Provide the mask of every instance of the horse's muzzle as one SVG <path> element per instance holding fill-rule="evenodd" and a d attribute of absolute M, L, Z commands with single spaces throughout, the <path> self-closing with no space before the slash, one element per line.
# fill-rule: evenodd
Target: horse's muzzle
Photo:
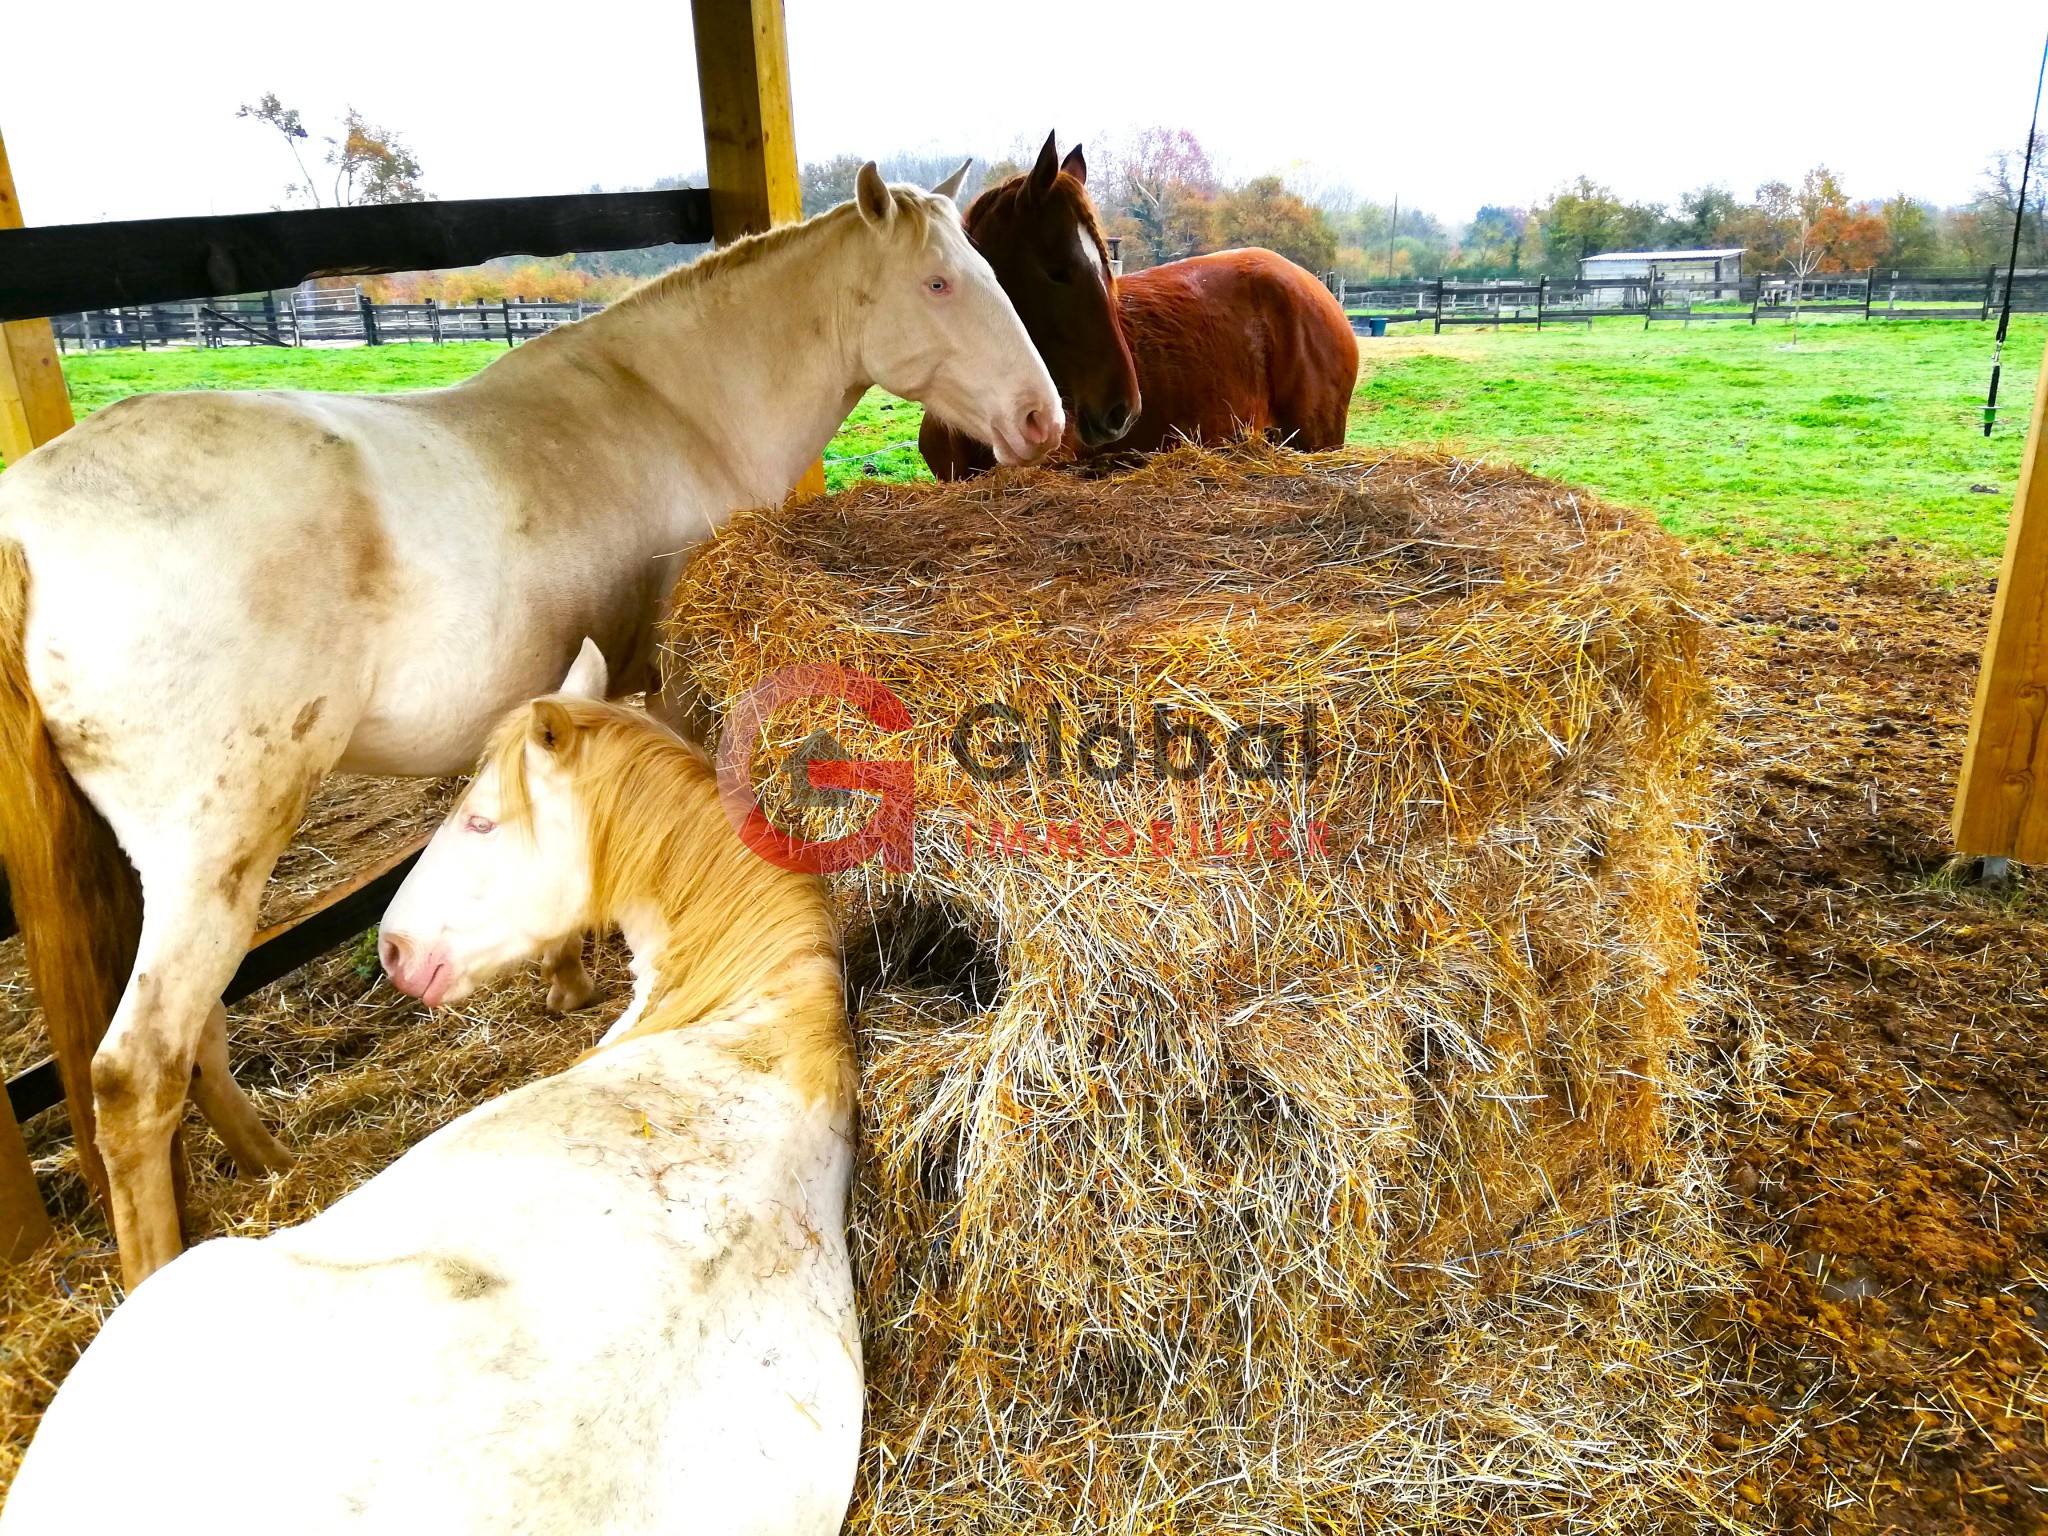
<path fill-rule="evenodd" d="M 438 1006 L 449 990 L 453 980 L 453 968 L 445 949 L 438 944 L 422 949 L 404 934 L 386 931 L 379 937 L 379 958 L 388 977 L 397 989 L 426 1003 L 429 1008 Z"/>
<path fill-rule="evenodd" d="M 1076 415 L 1078 434 L 1083 445 L 1093 448 L 1112 443 L 1126 435 L 1136 423 L 1138 411 L 1123 407 L 1114 407 L 1102 413 L 1080 412 Z"/>

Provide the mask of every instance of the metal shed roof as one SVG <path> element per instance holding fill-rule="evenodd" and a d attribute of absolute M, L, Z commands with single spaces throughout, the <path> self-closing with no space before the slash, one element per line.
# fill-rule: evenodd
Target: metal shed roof
<path fill-rule="evenodd" d="M 1725 258 L 1743 255 L 1747 247 L 1730 247 L 1732 248 L 1606 252 L 1580 258 L 1582 262 L 1621 260 L 1659 260 Z"/>

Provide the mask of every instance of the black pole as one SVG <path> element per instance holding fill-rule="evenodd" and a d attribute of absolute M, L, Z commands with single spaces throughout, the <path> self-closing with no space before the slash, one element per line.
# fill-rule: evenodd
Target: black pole
<path fill-rule="evenodd" d="M 1997 399 L 2002 367 L 2002 350 L 2007 335 L 2012 304 L 2012 292 L 2034 146 L 2037 132 L 2043 81 L 2048 79 L 2048 42 L 2044 42 L 2042 64 L 2037 76 L 2037 90 L 2023 160 L 2023 168 L 2016 201 L 2015 217 L 1999 323 L 1995 339 L 1993 365 L 1983 420 L 1983 434 L 1988 438 L 1992 433 L 1997 407 Z"/>

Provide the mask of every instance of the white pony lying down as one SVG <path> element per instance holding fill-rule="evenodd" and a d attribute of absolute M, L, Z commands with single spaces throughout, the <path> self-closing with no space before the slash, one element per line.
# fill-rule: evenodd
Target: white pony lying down
<path fill-rule="evenodd" d="M 438 1005 L 588 926 L 621 925 L 640 981 L 630 1015 L 580 1064 L 463 1115 L 312 1221 L 261 1240 L 211 1240 L 166 1265 L 116 1311 L 56 1397 L 0 1516 L 3 1536 L 88 1529 L 308 1536 L 327 1531 L 514 1535 L 837 1533 L 854 1481 L 863 1388 L 845 1229 L 855 1081 L 833 927 L 819 882 L 760 861 L 730 831 L 702 757 L 640 713 L 602 702 L 604 662 L 588 643 L 560 693 L 517 709 L 500 724 L 473 783 L 389 908 L 382 949 L 395 982 Z"/>

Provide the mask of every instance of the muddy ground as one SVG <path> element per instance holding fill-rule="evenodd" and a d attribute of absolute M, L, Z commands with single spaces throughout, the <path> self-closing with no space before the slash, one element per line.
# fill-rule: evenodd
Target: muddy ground
<path fill-rule="evenodd" d="M 1707 896 L 1719 995 L 1729 1003 L 1700 1026 L 1730 1068 L 1714 1125 L 1729 1171 L 1730 1225 L 1744 1254 L 1744 1287 L 1704 1319 L 1732 1390 L 1718 1444 L 1744 1470 L 1732 1515 L 1783 1532 L 2048 1532 L 2048 1000 L 2043 994 L 2048 878 L 1987 890 L 1948 855 L 1945 825 L 1991 598 L 1984 575 L 1880 547 L 1852 575 L 1824 562 L 1703 555 L 1704 588 L 1724 642 L 1715 665 L 1726 709 L 1716 751 L 1718 880 Z M 380 982 L 366 948 L 336 953 L 235 1010 L 237 1072 L 303 1159 L 289 1175 L 260 1185 L 234 1180 L 210 1134 L 190 1130 L 196 1230 L 255 1232 L 307 1214 L 446 1119 L 514 1082 L 563 1066 L 592 1040 L 612 1008 L 551 1020 L 530 983 L 434 1021 Z M 77 1178 L 59 1110 L 27 1128 L 48 1193 L 68 1224 L 56 1248 L 0 1280 L 0 1485 L 50 1392 L 117 1295 L 106 1235 Z M 445 788 L 333 785 L 279 874 L 273 917 L 439 815 Z M 14 946 L 0 946 L 0 1067 L 14 1072 L 38 1053 Z M 623 995 L 619 953 L 606 946 L 596 968 L 614 1003 Z"/>
<path fill-rule="evenodd" d="M 1946 826 L 1992 594 L 1983 576 L 1879 551 L 1858 576 L 1821 563 L 1724 559 L 1703 562 L 1722 628 L 1725 724 L 1717 757 L 1718 876 L 1707 911 L 1725 949 L 1723 982 L 1740 986 L 1758 1017 L 1725 1019 L 1724 1045 L 1739 1047 L 1748 1024 L 1766 1051 L 1763 1094 L 1720 1118 L 1738 1239 L 1748 1246 L 1748 1292 L 1723 1309 L 1729 1375 L 1754 1389 L 1730 1416 L 1723 1448 L 1779 1443 L 1743 1486 L 1743 1497 L 1787 1531 L 2048 1532 L 2044 1319 L 2048 1321 L 2048 1000 L 2042 994 L 2048 882 L 1986 891 L 1949 854 Z"/>

